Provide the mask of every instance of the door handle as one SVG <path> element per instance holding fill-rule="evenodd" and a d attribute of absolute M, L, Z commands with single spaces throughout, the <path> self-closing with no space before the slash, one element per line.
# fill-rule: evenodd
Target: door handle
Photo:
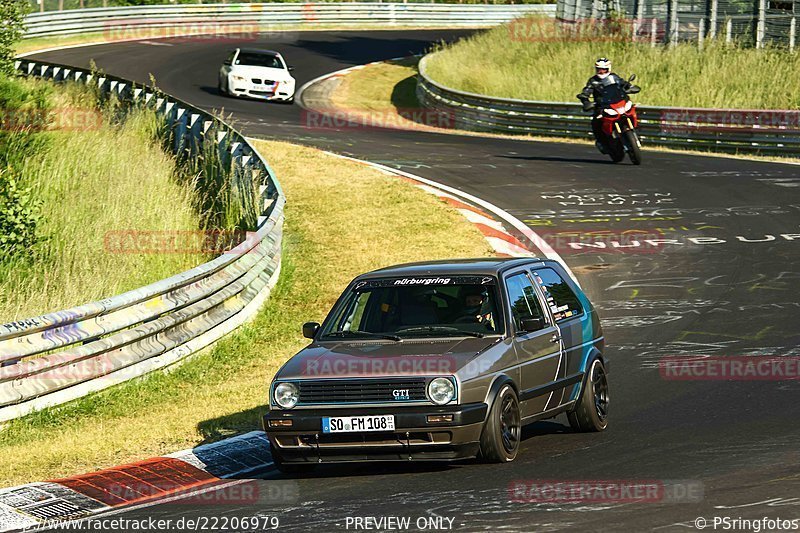
<path fill-rule="evenodd" d="M 561 337 L 558 335 L 554 334 L 551 338 L 551 342 L 553 343 L 557 343 L 561 341 Z"/>

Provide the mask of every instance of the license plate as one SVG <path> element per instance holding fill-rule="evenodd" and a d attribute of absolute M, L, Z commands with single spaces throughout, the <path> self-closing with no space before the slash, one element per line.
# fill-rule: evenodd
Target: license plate
<path fill-rule="evenodd" d="M 375 415 L 373 416 L 324 417 L 322 420 L 322 429 L 323 433 L 371 432 L 382 431 L 391 431 L 395 430 L 394 415 Z"/>

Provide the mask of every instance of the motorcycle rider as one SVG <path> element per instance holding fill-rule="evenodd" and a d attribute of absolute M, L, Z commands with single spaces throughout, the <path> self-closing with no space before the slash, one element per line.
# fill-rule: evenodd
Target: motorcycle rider
<path fill-rule="evenodd" d="M 592 76 L 577 97 L 582 102 L 584 111 L 593 110 L 592 123 L 592 129 L 596 142 L 597 148 L 604 154 L 608 153 L 604 135 L 602 131 L 602 108 L 601 103 L 604 91 L 609 86 L 617 84 L 626 92 L 638 92 L 638 88 L 626 80 L 611 71 L 611 62 L 608 58 L 602 57 L 595 62 L 596 75 Z M 594 99 L 594 104 L 590 101 L 590 97 Z"/>

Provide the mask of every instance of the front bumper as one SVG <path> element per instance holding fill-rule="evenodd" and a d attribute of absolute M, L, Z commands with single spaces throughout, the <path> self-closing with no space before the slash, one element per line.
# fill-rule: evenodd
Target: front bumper
<path fill-rule="evenodd" d="M 270 441 L 274 455 L 278 455 L 284 463 L 310 463 L 372 461 L 450 461 L 474 457 L 478 452 L 480 436 L 488 408 L 484 403 L 462 405 L 399 407 L 395 405 L 366 408 L 332 408 L 281 410 L 270 411 L 263 417 L 263 427 Z M 379 432 L 322 434 L 322 417 L 372 415 L 393 414 L 395 418 L 395 431 Z M 427 415 L 453 414 L 452 422 L 427 423 Z M 269 420 L 292 420 L 292 427 L 269 427 Z"/>
<path fill-rule="evenodd" d="M 274 86 L 256 88 L 248 82 L 236 81 L 230 82 L 230 91 L 233 95 L 238 96 L 266 100 L 288 100 L 293 97 L 295 90 L 293 84 L 283 82 L 279 82 L 276 91 Z"/>

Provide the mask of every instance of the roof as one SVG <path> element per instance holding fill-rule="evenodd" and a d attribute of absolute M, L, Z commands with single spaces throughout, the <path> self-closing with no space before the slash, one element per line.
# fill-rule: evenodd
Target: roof
<path fill-rule="evenodd" d="M 504 270 L 532 262 L 542 262 L 540 258 L 530 257 L 522 258 L 480 258 L 456 259 L 410 263 L 391 266 L 369 272 L 361 275 L 356 279 L 373 279 L 400 276 L 461 275 L 467 276 L 472 275 L 496 275 Z"/>

